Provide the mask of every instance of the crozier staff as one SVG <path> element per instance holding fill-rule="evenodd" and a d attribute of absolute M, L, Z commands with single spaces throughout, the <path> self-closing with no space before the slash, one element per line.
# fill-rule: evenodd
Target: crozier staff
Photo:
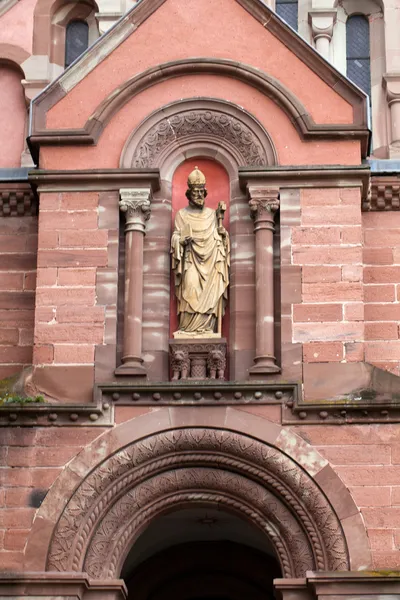
<path fill-rule="evenodd" d="M 230 251 L 229 235 L 222 224 L 223 215 L 227 206 L 220 202 L 217 211 L 205 206 L 205 199 L 207 195 L 205 175 L 196 167 L 188 177 L 188 189 L 186 193 L 189 202 L 188 206 L 177 212 L 171 243 L 172 267 L 175 278 L 175 290 L 179 323 L 178 331 L 174 333 L 174 337 L 209 337 L 221 335 L 221 320 L 225 309 L 229 279 Z"/>

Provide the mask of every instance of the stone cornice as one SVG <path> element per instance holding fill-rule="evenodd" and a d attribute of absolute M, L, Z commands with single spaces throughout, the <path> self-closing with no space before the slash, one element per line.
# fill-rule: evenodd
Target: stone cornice
<path fill-rule="evenodd" d="M 381 211 L 400 210 L 400 175 L 393 174 L 393 175 L 372 176 L 371 179 L 370 192 L 365 200 L 363 204 L 363 211 Z"/>
<path fill-rule="evenodd" d="M 101 191 L 112 190 L 119 190 L 122 188 L 142 187 L 150 186 L 153 192 L 160 190 L 160 177 L 158 169 L 91 169 L 89 170 L 72 170 L 68 171 L 56 170 L 32 170 L 29 174 L 29 182 L 40 191 L 50 192 L 51 191 L 78 191 L 97 190 Z"/>
<path fill-rule="evenodd" d="M 34 216 L 37 214 L 37 210 L 38 204 L 36 196 L 29 185 L 17 184 L 0 184 L 0 217 L 11 217 Z"/>

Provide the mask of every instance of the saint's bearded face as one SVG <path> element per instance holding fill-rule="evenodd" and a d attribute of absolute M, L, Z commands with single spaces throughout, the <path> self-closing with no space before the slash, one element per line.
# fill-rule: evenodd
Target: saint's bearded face
<path fill-rule="evenodd" d="M 194 207 L 199 208 L 203 208 L 205 200 L 205 187 L 200 185 L 193 185 L 189 190 L 189 203 Z"/>

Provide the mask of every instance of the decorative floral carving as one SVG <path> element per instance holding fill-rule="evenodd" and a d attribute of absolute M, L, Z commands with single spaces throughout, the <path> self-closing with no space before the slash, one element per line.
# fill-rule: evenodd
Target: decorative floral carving
<path fill-rule="evenodd" d="M 276 449 L 246 436 L 220 430 L 195 428 L 162 432 L 127 446 L 105 461 L 85 478 L 66 506 L 55 529 L 48 557 L 48 569 L 59 571 L 86 571 L 94 578 L 114 578 L 119 576 L 122 560 L 138 532 L 155 517 L 170 507 L 189 502 L 218 502 L 229 510 L 235 510 L 267 534 L 274 546 L 285 577 L 303 577 L 306 570 L 348 570 L 347 550 L 340 524 L 329 503 L 313 480 L 287 456 Z"/>
<path fill-rule="evenodd" d="M 183 112 L 164 119 L 152 127 L 140 141 L 133 157 L 132 166 L 138 168 L 150 168 L 156 166 L 158 157 L 169 144 L 186 137 L 191 138 L 197 135 L 206 135 L 224 139 L 235 147 L 242 157 L 242 165 L 255 166 L 264 166 L 268 164 L 267 158 L 260 142 L 254 133 L 245 123 L 230 115 L 216 110 L 197 109 Z"/>
<path fill-rule="evenodd" d="M 125 213 L 126 221 L 125 232 L 133 230 L 139 230 L 144 231 L 145 222 L 150 218 L 151 206 L 151 190 L 146 188 L 140 188 L 136 189 L 120 189 L 120 200 L 119 204 L 121 212 Z"/>
<path fill-rule="evenodd" d="M 251 212 L 251 216 L 256 220 L 266 213 L 272 217 L 278 210 L 280 205 L 279 196 L 279 190 L 274 188 L 261 188 L 250 186 L 248 188 L 248 193 L 250 198 L 249 203 L 249 207 Z"/>

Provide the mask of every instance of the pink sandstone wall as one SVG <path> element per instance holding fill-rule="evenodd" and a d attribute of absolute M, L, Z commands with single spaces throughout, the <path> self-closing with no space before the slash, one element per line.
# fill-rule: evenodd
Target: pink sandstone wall
<path fill-rule="evenodd" d="M 0 221 L 0 380 L 18 372 L 24 367 L 32 363 L 32 355 L 36 277 L 37 227 L 37 217 L 2 217 Z"/>
<path fill-rule="evenodd" d="M 33 15 L 37 0 L 24 0 L 17 3 L 0 18 L 0 44 L 11 44 L 24 50 L 31 54 L 32 50 Z M 0 59 L 2 58 L 0 52 Z"/>
<path fill-rule="evenodd" d="M 21 154 L 24 148 L 25 130 L 25 124 L 27 116 L 23 90 L 21 86 L 21 80 L 22 76 L 21 72 L 2 64 L 0 55 L 0 127 L 2 143 L 0 145 L 0 168 L 15 167 L 21 167 Z"/>

